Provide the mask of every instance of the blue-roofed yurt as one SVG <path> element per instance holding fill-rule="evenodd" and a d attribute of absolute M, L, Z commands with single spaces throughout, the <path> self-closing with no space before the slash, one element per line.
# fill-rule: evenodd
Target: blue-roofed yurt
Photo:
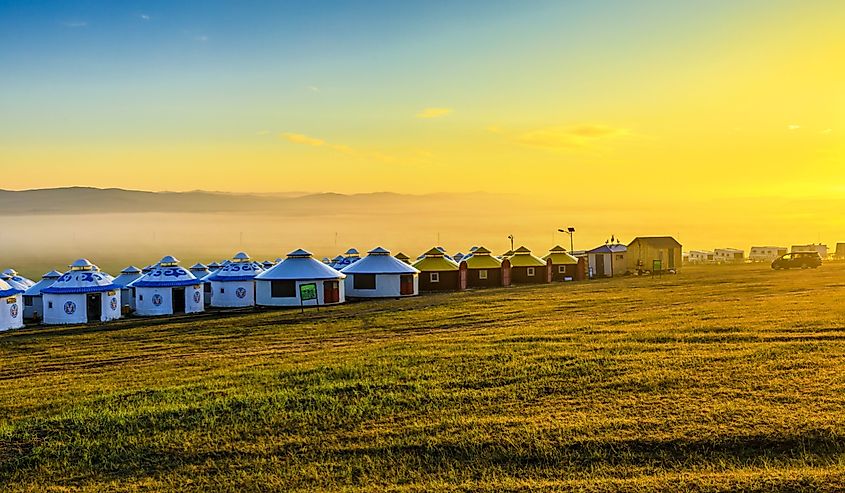
<path fill-rule="evenodd" d="M 80 259 L 71 264 L 69 271 L 64 274 L 51 286 L 42 290 L 44 309 L 44 324 L 78 324 L 91 322 L 115 320 L 121 317 L 120 292 L 109 277 L 98 271 L 94 265 L 86 259 Z"/>
<path fill-rule="evenodd" d="M 288 254 L 287 258 L 270 269 L 256 276 L 256 304 L 263 306 L 311 306 L 343 303 L 345 299 L 343 280 L 346 276 L 335 269 L 313 258 L 312 253 L 299 249 Z M 315 294 L 316 299 L 302 299 L 302 290 Z"/>
<path fill-rule="evenodd" d="M 412 296 L 417 295 L 419 291 L 418 269 L 390 255 L 389 251 L 380 246 L 368 252 L 368 256 L 363 258 L 344 268 L 341 272 L 347 276 L 344 281 L 347 298 L 382 298 Z"/>
<path fill-rule="evenodd" d="M 44 274 L 41 279 L 23 293 L 24 319 L 29 320 L 41 320 L 43 317 L 43 301 L 42 290 L 50 286 L 63 275 L 59 272 L 54 270 Z"/>
<path fill-rule="evenodd" d="M 202 312 L 204 308 L 202 282 L 188 270 L 178 265 L 179 261 L 172 256 L 165 256 L 153 270 L 133 283 L 135 291 L 135 313 L 140 316 L 156 316 Z"/>
<path fill-rule="evenodd" d="M 113 282 L 121 291 L 121 300 L 124 306 L 128 306 L 130 310 L 135 310 L 135 300 L 133 282 L 139 279 L 143 276 L 141 269 L 134 266 L 129 266 L 122 270 L 119 276 L 115 278 Z"/>
<path fill-rule="evenodd" d="M 240 252 L 234 256 L 232 261 L 228 262 L 217 271 L 211 274 L 206 280 L 211 282 L 212 298 L 211 306 L 216 307 L 229 308 L 255 306 L 255 277 L 263 271 L 254 264 L 246 253 Z"/>
<path fill-rule="evenodd" d="M 360 255 L 357 249 L 353 248 L 349 248 L 343 256 L 336 257 L 334 262 L 335 263 L 331 266 L 337 270 L 341 270 L 353 264 L 361 259 Z"/>
<path fill-rule="evenodd" d="M 23 327 L 22 289 L 12 287 L 7 281 L 0 280 L 0 331 L 15 329 Z"/>
<path fill-rule="evenodd" d="M 17 271 L 11 268 L 7 268 L 9 269 L 4 270 L 2 274 L 4 280 L 6 280 L 10 285 L 15 286 L 21 286 L 24 290 L 36 284 L 35 282 L 25 277 L 20 275 Z"/>

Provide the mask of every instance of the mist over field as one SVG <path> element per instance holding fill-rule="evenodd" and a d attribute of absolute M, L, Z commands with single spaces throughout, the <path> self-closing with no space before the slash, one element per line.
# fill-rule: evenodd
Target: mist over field
<path fill-rule="evenodd" d="M 569 247 L 568 236 L 555 232 L 559 227 L 576 226 L 575 249 L 595 248 L 613 234 L 625 243 L 638 235 L 675 235 L 687 249 L 729 246 L 746 249 L 752 244 L 789 244 L 801 242 L 837 241 L 837 223 L 810 219 L 836 216 L 838 204 L 830 201 L 796 202 L 753 199 L 707 205 L 678 202 L 677 208 L 661 204 L 632 206 L 614 200 L 570 201 L 564 193 L 556 200 L 518 195 L 479 193 L 415 195 L 386 193 L 358 194 L 236 194 L 203 192 L 157 193 L 110 189 L 72 188 L 18 192 L 0 191 L 0 239 L 4 246 L 1 263 L 34 278 L 53 268 L 61 269 L 78 257 L 87 257 L 112 274 L 130 264 L 144 266 L 172 253 L 186 264 L 226 259 L 241 249 L 260 260 L 277 258 L 300 246 L 320 257 L 332 257 L 353 246 L 363 252 L 379 245 L 414 256 L 437 244 L 454 253 L 482 244 L 499 254 L 509 248 L 508 234 L 513 234 L 517 245 L 524 244 L 541 255 L 556 243 Z"/>

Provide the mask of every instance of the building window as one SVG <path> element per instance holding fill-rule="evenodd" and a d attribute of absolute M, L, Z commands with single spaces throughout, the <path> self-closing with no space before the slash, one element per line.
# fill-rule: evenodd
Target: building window
<path fill-rule="evenodd" d="M 478 273 L 479 279 L 484 280 L 488 279 L 488 271 L 486 270 L 480 270 Z"/>
<path fill-rule="evenodd" d="M 271 297 L 276 298 L 296 298 L 296 282 L 292 280 L 281 280 L 279 281 L 271 281 Z"/>
<path fill-rule="evenodd" d="M 440 279 L 439 273 L 437 272 L 434 272 L 430 273 L 430 282 L 433 283 L 439 283 Z"/>
<path fill-rule="evenodd" d="M 565 273 L 565 267 L 564 265 L 560 265 L 559 267 L 558 265 L 558 272 L 562 274 Z"/>
<path fill-rule="evenodd" d="M 617 254 L 616 257 L 617 260 L 624 260 L 624 256 L 621 254 Z"/>
<path fill-rule="evenodd" d="M 224 294 L 225 292 L 225 290 L 222 286 L 220 289 L 220 294 Z"/>
<path fill-rule="evenodd" d="M 528 267 L 527 270 L 527 276 L 532 277 L 535 275 L 535 268 L 533 267 Z"/>
<path fill-rule="evenodd" d="M 143 299 L 143 294 L 139 294 L 138 297 L 139 301 L 143 301 L 144 297 Z"/>
<path fill-rule="evenodd" d="M 376 278 L 375 274 L 353 274 L 353 285 L 354 289 L 361 290 L 372 290 L 376 289 Z"/>
<path fill-rule="evenodd" d="M 53 308 L 53 304 L 51 300 L 49 303 L 48 301 L 48 308 L 51 309 Z"/>
<path fill-rule="evenodd" d="M 24 296 L 24 305 L 27 306 L 33 306 L 33 298 L 30 296 Z"/>

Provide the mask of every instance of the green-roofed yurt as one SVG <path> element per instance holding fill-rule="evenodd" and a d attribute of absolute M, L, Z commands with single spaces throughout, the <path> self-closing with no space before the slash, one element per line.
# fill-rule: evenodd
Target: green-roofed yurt
<path fill-rule="evenodd" d="M 432 248 L 424 254 L 422 258 L 412 265 L 420 271 L 419 278 L 419 290 L 424 292 L 441 291 L 453 291 L 462 289 L 462 284 L 460 281 L 460 270 L 459 265 L 445 255 L 440 249 Z"/>
<path fill-rule="evenodd" d="M 557 282 L 564 281 L 571 281 L 577 279 L 577 275 L 578 259 L 571 255 L 562 247 L 558 245 L 551 249 L 547 255 L 542 259 L 547 261 L 551 259 L 552 265 L 552 280 Z"/>
<path fill-rule="evenodd" d="M 469 255 L 462 259 L 462 264 L 465 264 L 467 268 L 467 286 L 471 288 L 482 288 L 503 286 L 502 264 L 502 260 L 492 256 L 491 251 L 483 247 L 478 247 Z"/>
<path fill-rule="evenodd" d="M 512 252 L 514 254 L 507 259 L 510 261 L 510 279 L 513 284 L 538 284 L 551 282 L 551 262 L 543 260 L 533 255 L 524 245 Z"/>

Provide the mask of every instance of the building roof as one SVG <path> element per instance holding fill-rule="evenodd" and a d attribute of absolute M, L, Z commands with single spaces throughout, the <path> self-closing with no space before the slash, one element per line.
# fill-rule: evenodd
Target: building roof
<path fill-rule="evenodd" d="M 19 294 L 23 292 L 23 290 L 13 287 L 4 280 L 0 279 L 0 297 L 4 297 L 13 296 Z"/>
<path fill-rule="evenodd" d="M 508 258 L 512 267 L 540 267 L 546 265 L 546 262 L 530 253 L 532 252 L 524 246 L 522 246 L 514 251 L 513 255 Z"/>
<path fill-rule="evenodd" d="M 426 252 L 425 251 L 423 258 L 414 263 L 412 266 L 422 272 L 458 271 L 459 267 L 458 264 L 446 256 L 440 248 L 433 248 Z"/>
<path fill-rule="evenodd" d="M 143 277 L 142 271 L 138 268 L 134 266 L 129 266 L 121 271 L 120 275 L 114 279 L 113 283 L 117 286 L 121 288 L 126 288 L 133 282 Z"/>
<path fill-rule="evenodd" d="M 491 251 L 482 246 L 473 248 L 472 253 L 462 259 L 462 261 L 466 263 L 468 269 L 496 269 L 501 267 L 501 260 L 491 255 Z"/>
<path fill-rule="evenodd" d="M 369 255 L 344 268 L 341 272 L 345 274 L 415 274 L 420 272 L 416 268 L 391 256 L 389 251 L 380 247 L 378 247 L 368 252 Z"/>
<path fill-rule="evenodd" d="M 65 273 L 50 286 L 40 291 L 44 294 L 73 294 L 90 293 L 111 291 L 118 288 L 113 282 L 112 278 L 106 274 L 98 271 L 94 265 L 85 259 L 79 259 L 70 265 L 70 270 Z"/>
<path fill-rule="evenodd" d="M 588 254 L 605 253 L 623 253 L 627 251 L 627 246 L 620 244 L 605 244 L 588 251 L 587 252 Z"/>
<path fill-rule="evenodd" d="M 682 245 L 671 236 L 647 236 L 643 237 L 636 237 L 626 246 L 629 248 L 634 244 L 638 242 L 646 243 L 656 248 L 680 248 Z"/>
<path fill-rule="evenodd" d="M 264 270 L 254 263 L 249 261 L 250 257 L 245 252 L 239 252 L 233 257 L 234 261 L 227 261 L 222 267 L 202 280 L 208 281 L 221 282 L 232 282 L 252 280 L 257 275 Z"/>
<path fill-rule="evenodd" d="M 13 286 L 17 285 L 25 290 L 34 285 L 35 282 L 25 277 L 20 275 L 17 271 L 12 268 L 8 268 L 2 272 L 2 279 L 6 280 L 9 284 Z"/>
<path fill-rule="evenodd" d="M 58 279 L 63 275 L 56 270 L 52 270 L 52 271 L 45 273 L 39 281 L 25 291 L 24 294 L 28 296 L 37 296 L 41 295 L 41 291 L 54 283 Z"/>
<path fill-rule="evenodd" d="M 543 260 L 547 260 L 551 259 L 553 265 L 574 265 L 578 263 L 578 259 L 572 255 L 571 255 L 563 248 L 558 245 L 550 249 L 550 253 L 543 257 Z"/>
<path fill-rule="evenodd" d="M 178 260 L 171 256 L 165 256 L 153 270 L 132 283 L 132 287 L 139 288 L 158 288 L 175 287 L 195 285 L 199 284 L 199 279 L 192 273 L 186 269 L 178 265 Z"/>
<path fill-rule="evenodd" d="M 263 272 L 256 277 L 256 280 L 272 281 L 273 280 L 323 280 L 342 279 L 346 277 L 345 275 L 333 268 L 313 258 L 311 253 L 302 249 L 298 249 L 288 254 L 287 258 L 270 269 Z"/>
<path fill-rule="evenodd" d="M 410 263 L 410 257 L 405 254 L 401 252 L 400 252 L 393 256 L 394 257 L 406 263 Z"/>

